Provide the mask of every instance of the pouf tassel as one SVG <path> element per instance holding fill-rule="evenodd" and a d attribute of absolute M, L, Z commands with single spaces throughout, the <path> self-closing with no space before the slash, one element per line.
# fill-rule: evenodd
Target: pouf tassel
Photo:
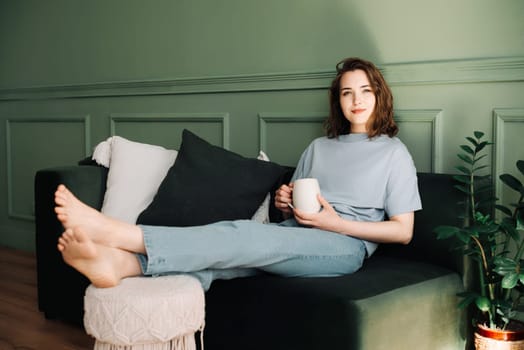
<path fill-rule="evenodd" d="M 117 345 L 98 341 L 95 342 L 94 350 L 196 350 L 194 338 L 194 334 L 190 334 L 178 337 L 164 343 L 148 344 L 121 345 Z M 201 335 L 201 343 L 203 347 L 203 339 Z"/>
<path fill-rule="evenodd" d="M 204 350 L 204 332 L 205 322 L 204 320 L 199 330 L 200 332 L 200 349 L 203 350 Z"/>

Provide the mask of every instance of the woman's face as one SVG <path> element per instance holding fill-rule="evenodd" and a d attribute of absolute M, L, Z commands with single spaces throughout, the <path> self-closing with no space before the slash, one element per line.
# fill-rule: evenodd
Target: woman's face
<path fill-rule="evenodd" d="M 376 102 L 376 97 L 366 74 L 363 70 L 356 70 L 354 71 L 349 71 L 343 74 L 340 80 L 340 103 L 342 111 L 345 117 L 351 123 L 351 133 L 367 133 L 367 122 L 372 116 Z"/>

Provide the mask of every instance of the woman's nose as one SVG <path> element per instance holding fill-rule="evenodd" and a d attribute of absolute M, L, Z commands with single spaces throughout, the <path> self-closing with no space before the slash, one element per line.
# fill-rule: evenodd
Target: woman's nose
<path fill-rule="evenodd" d="M 361 101 L 361 97 L 362 97 L 360 93 L 359 94 L 358 92 L 353 94 L 353 104 L 356 105 L 360 103 Z"/>

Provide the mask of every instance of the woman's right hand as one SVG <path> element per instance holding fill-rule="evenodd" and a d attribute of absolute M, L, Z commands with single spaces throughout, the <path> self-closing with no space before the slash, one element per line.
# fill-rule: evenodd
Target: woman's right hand
<path fill-rule="evenodd" d="M 288 185 L 284 184 L 276 191 L 275 196 L 275 207 L 280 210 L 284 213 L 288 214 L 292 214 L 293 212 L 289 205 L 292 204 L 292 200 L 293 182 Z"/>

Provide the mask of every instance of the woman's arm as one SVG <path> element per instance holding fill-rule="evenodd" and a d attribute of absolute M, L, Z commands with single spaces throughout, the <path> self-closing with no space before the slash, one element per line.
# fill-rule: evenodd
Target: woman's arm
<path fill-rule="evenodd" d="M 309 214 L 296 209 L 293 211 L 296 219 L 300 224 L 321 229 L 335 232 L 378 243 L 398 243 L 407 244 L 412 240 L 414 221 L 414 212 L 409 212 L 391 217 L 389 220 L 380 222 L 363 222 L 348 220 L 340 217 L 330 204 L 320 195 L 318 197 L 320 202 L 324 209 L 318 213 Z"/>

